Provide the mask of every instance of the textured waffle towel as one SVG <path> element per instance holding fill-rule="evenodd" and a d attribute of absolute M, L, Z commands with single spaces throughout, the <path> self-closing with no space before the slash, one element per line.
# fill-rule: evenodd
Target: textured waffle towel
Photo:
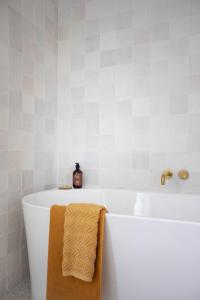
<path fill-rule="evenodd" d="M 104 207 L 92 204 L 69 204 L 66 209 L 65 214 L 64 232 L 63 243 L 63 251 L 62 272 L 63 276 L 73 276 L 80 279 L 84 281 L 91 282 L 93 278 L 95 269 L 96 253 L 97 246 L 98 226 L 101 211 Z"/>
<path fill-rule="evenodd" d="M 63 277 L 62 272 L 63 248 L 64 225 L 65 217 L 66 206 L 61 206 L 55 205 L 51 207 L 50 214 L 49 244 L 48 255 L 48 264 L 47 287 L 47 293 L 46 300 L 101 300 L 102 270 L 103 245 L 104 235 L 104 231 L 105 209 L 101 210 L 100 215 L 98 230 L 98 235 L 95 267 L 95 271 L 93 279 L 90 283 L 76 278 L 72 276 Z"/>

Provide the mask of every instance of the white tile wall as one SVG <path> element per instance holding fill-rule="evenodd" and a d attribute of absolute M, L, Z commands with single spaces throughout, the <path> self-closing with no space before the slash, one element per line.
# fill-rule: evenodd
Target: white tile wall
<path fill-rule="evenodd" d="M 56 98 L 57 80 L 56 76 L 57 64 L 57 2 L 52 0 L 18 0 L 14 1 L 0 0 L 0 296 L 28 274 L 28 270 L 25 235 L 22 213 L 21 200 L 22 196 L 33 191 L 41 190 L 54 186 L 56 182 L 56 109 L 57 103 Z"/>
<path fill-rule="evenodd" d="M 200 175 L 200 18 L 199 0 L 125 0 L 104 0 L 80 1 L 59 0 L 58 33 L 58 125 L 59 181 L 62 183 L 70 181 L 74 162 L 79 161 L 84 172 L 86 186 L 96 186 L 147 189 L 159 189 L 160 175 L 161 171 L 166 168 L 172 168 L 176 174 L 181 167 L 189 170 L 191 175 L 187 182 L 181 182 L 176 178 L 163 189 L 169 190 L 193 192 L 200 191 L 200 185 L 197 179 Z"/>

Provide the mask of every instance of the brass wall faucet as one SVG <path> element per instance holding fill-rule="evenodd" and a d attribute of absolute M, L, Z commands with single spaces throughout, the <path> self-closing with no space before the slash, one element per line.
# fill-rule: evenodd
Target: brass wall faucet
<path fill-rule="evenodd" d="M 164 170 L 161 176 L 161 185 L 165 185 L 166 181 L 166 179 L 171 179 L 169 178 L 173 177 L 173 172 L 170 170 Z"/>

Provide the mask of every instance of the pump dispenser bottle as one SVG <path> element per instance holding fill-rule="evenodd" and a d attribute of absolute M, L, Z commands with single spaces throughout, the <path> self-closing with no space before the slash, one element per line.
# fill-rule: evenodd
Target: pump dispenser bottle
<path fill-rule="evenodd" d="M 76 168 L 73 173 L 73 187 L 76 188 L 82 188 L 83 176 L 81 169 L 80 171 L 80 167 L 79 163 L 75 163 L 75 166 Z"/>

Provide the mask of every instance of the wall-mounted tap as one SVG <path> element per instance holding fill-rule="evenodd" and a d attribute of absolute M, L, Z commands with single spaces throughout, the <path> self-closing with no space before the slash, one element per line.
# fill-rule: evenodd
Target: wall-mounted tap
<path fill-rule="evenodd" d="M 171 179 L 169 178 L 173 177 L 173 172 L 170 170 L 164 170 L 162 174 L 161 175 L 161 185 L 165 185 L 166 181 L 166 179 Z"/>

